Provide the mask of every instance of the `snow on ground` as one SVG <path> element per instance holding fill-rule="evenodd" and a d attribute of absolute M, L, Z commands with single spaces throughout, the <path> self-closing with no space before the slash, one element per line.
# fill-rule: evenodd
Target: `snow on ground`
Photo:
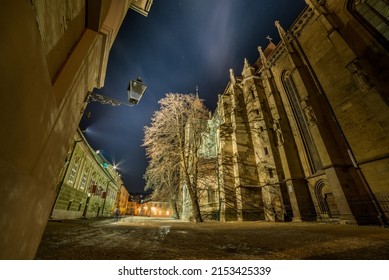
<path fill-rule="evenodd" d="M 35 259 L 136 259 L 140 260 L 161 259 L 254 259 L 258 260 L 265 259 L 285 260 L 292 259 L 360 259 L 364 260 L 375 259 L 389 259 L 389 228 L 317 223 L 280 223 L 258 222 L 208 222 L 197 224 L 171 219 L 164 219 L 144 217 L 125 217 L 115 224 L 112 219 L 101 219 L 49 221 Z"/>

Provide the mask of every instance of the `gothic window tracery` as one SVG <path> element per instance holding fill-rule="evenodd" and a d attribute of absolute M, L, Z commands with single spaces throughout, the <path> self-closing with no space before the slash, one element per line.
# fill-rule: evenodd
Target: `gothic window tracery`
<path fill-rule="evenodd" d="M 387 48 L 389 48 L 389 0 L 350 0 L 348 3 L 348 8 L 361 23 L 382 43 Z"/>
<path fill-rule="evenodd" d="M 322 165 L 318 152 L 311 135 L 309 128 L 309 126 L 316 124 L 316 117 L 314 123 L 313 119 L 308 117 L 305 112 L 307 105 L 303 109 L 301 105 L 300 95 L 292 77 L 289 72 L 285 72 L 282 76 L 282 82 L 287 96 L 295 119 L 305 148 L 308 156 L 309 163 L 313 173 L 321 169 Z"/>

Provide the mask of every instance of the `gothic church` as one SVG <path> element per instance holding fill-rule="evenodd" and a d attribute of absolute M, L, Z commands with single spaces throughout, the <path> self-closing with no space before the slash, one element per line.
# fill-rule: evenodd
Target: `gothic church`
<path fill-rule="evenodd" d="M 299 221 L 332 221 L 351 224 L 387 224 L 389 217 L 389 105 L 388 69 L 389 9 L 387 0 L 306 0 L 307 6 L 289 29 L 285 31 L 280 22 L 274 22 L 282 40 L 276 45 L 271 42 L 265 49 L 258 47 L 259 59 L 251 64 L 245 59 L 241 75 L 237 75 L 230 69 L 230 80 L 223 94 L 219 95 L 217 109 L 208 121 L 208 128 L 200 158 L 213 163 L 217 172 L 205 178 L 204 186 L 200 193 L 203 216 L 223 221 L 236 220 Z"/>

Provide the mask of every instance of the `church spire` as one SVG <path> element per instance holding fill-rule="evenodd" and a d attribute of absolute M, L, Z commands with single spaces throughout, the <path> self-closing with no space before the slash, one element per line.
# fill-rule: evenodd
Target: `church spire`
<path fill-rule="evenodd" d="M 196 85 L 196 98 L 199 98 L 198 89 L 198 85 Z"/>
<path fill-rule="evenodd" d="M 247 59 L 246 57 L 244 60 L 244 65 L 242 75 L 244 77 L 248 77 L 254 75 L 255 71 L 253 67 L 250 64 Z"/>
<path fill-rule="evenodd" d="M 246 57 L 244 60 L 244 68 L 246 68 L 250 67 L 249 63 Z"/>
<path fill-rule="evenodd" d="M 281 39 L 286 43 L 287 41 L 287 35 L 285 31 L 280 24 L 281 23 L 277 20 L 276 22 L 275 20 L 275 26 L 276 26 Z"/>
<path fill-rule="evenodd" d="M 233 85 L 237 84 L 236 83 L 236 80 L 235 75 L 233 69 L 229 69 L 230 75 L 230 79 Z"/>
<path fill-rule="evenodd" d="M 258 49 L 260 56 L 261 61 L 264 67 L 268 66 L 267 65 L 267 59 L 263 51 L 261 46 L 258 46 Z"/>

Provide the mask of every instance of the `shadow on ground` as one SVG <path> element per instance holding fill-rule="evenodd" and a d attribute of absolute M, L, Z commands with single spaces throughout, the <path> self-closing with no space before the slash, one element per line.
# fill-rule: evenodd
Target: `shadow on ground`
<path fill-rule="evenodd" d="M 229 222 L 225 223 L 211 222 L 196 224 L 170 219 L 161 219 L 142 217 L 125 217 L 115 224 L 111 219 L 87 220 L 65 220 L 61 222 L 49 221 L 36 255 L 36 259 L 136 259 L 140 260 L 159 259 L 258 259 L 290 260 L 301 259 L 309 260 L 374 259 L 389 260 L 389 229 L 376 227 L 366 227 L 347 225 L 311 223 L 279 223 L 257 222 Z"/>

